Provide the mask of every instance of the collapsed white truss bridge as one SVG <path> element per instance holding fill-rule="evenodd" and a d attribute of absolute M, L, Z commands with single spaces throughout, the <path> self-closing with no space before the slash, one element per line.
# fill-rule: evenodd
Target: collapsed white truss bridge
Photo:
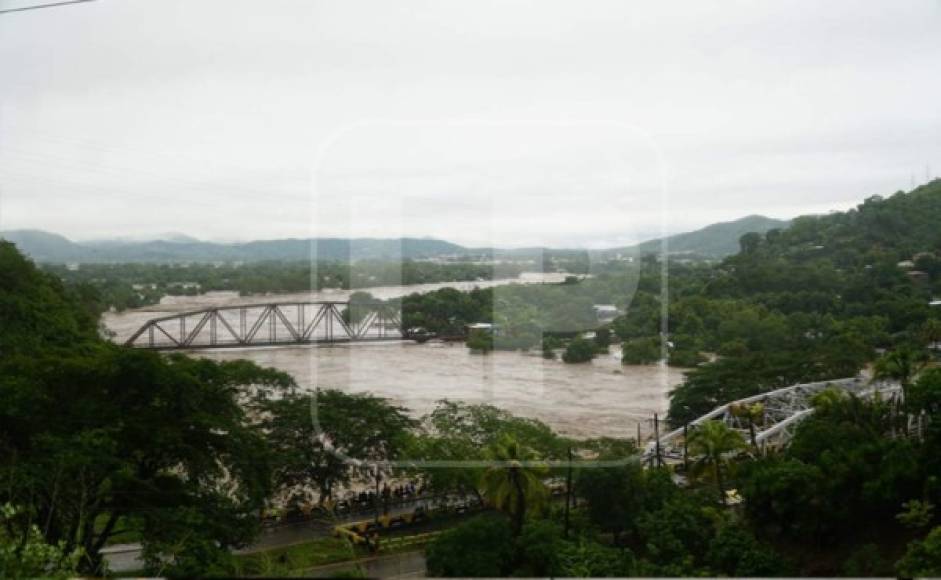
<path fill-rule="evenodd" d="M 866 399 L 878 392 L 883 396 L 889 397 L 899 393 L 901 388 L 898 384 L 886 382 L 874 382 L 864 376 L 793 385 L 727 403 L 694 420 L 684 427 L 677 429 L 649 442 L 644 450 L 642 461 L 646 465 L 683 463 L 685 454 L 684 449 L 687 434 L 706 421 L 722 421 L 730 428 L 742 434 L 744 440 L 751 442 L 754 428 L 754 443 L 761 447 L 783 445 L 791 438 L 797 425 L 815 411 L 812 404 L 813 396 L 828 388 L 836 388 Z M 755 405 L 760 404 L 763 409 L 762 416 L 750 424 L 748 419 L 735 413 L 734 409 Z"/>

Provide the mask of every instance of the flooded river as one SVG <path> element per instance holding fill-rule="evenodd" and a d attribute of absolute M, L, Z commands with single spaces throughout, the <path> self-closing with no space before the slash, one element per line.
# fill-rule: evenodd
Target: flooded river
<path fill-rule="evenodd" d="M 682 380 L 682 371 L 662 366 L 621 366 L 617 347 L 590 363 L 572 365 L 542 358 L 539 353 L 495 352 L 485 355 L 472 354 L 462 343 L 438 343 L 385 342 L 318 346 L 293 346 L 192 351 L 195 355 L 215 360 L 247 359 L 289 372 L 301 386 L 337 388 L 349 392 L 369 392 L 387 398 L 419 415 L 428 412 L 441 398 L 491 404 L 522 416 L 540 419 L 561 433 L 573 436 L 611 436 L 634 437 L 640 423 L 645 437 L 650 432 L 652 414 L 666 412 L 668 391 Z M 240 297 L 234 293 L 219 292 L 191 297 L 166 297 L 160 305 L 103 316 L 106 326 L 115 334 L 115 341 L 123 341 L 152 317 L 208 307 L 255 303 L 262 301 L 299 301 L 344 300 L 350 292 L 337 290 L 310 293 L 259 297 Z M 466 289 L 512 283 L 560 282 L 562 275 L 524 274 L 518 280 L 435 284 L 367 289 L 374 295 L 384 299 L 446 287 Z"/>

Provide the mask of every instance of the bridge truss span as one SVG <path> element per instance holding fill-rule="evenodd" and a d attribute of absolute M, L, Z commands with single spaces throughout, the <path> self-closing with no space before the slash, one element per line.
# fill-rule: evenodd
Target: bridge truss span
<path fill-rule="evenodd" d="M 149 320 L 124 343 L 130 347 L 159 350 L 194 349 L 328 343 L 385 340 L 401 340 L 405 338 L 398 307 L 383 303 L 369 302 L 324 302 L 270 303 L 214 307 L 201 310 L 177 313 Z"/>
<path fill-rule="evenodd" d="M 792 385 L 734 401 L 718 407 L 692 421 L 685 426 L 668 433 L 648 443 L 643 454 L 643 460 L 646 465 L 682 463 L 685 455 L 685 445 L 688 434 L 704 422 L 711 421 L 720 421 L 741 434 L 746 441 L 752 441 L 752 431 L 754 443 L 760 446 L 778 446 L 788 443 L 798 424 L 813 413 L 813 396 L 826 389 L 835 388 L 867 399 L 877 393 L 883 396 L 893 396 L 901 392 L 898 384 L 883 382 L 873 382 L 863 376 Z M 761 416 L 751 419 L 736 411 L 758 404 Z"/>

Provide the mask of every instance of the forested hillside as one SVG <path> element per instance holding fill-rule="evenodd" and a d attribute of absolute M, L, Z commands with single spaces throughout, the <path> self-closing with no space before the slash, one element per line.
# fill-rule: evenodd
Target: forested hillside
<path fill-rule="evenodd" d="M 725 401 L 792 382 L 852 374 L 875 357 L 875 349 L 921 346 L 939 339 L 939 311 L 928 304 L 941 288 L 941 183 L 936 181 L 908 193 L 901 192 L 887 198 L 871 197 L 854 210 L 822 216 L 797 218 L 789 229 L 742 236 L 741 252 L 716 267 L 689 275 L 678 273 L 672 277 L 674 292 L 669 306 L 671 335 L 679 348 L 718 352 L 719 360 L 690 372 L 687 383 L 677 388 L 672 397 L 671 418 L 679 423 Z M 646 325 L 648 330 L 655 313 L 641 303 L 617 326 L 629 335 Z M 659 299 L 653 292 L 646 301 L 655 302 Z"/>

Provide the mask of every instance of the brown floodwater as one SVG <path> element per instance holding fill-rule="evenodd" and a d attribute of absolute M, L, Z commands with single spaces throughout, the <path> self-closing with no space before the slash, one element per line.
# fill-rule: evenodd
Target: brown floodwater
<path fill-rule="evenodd" d="M 683 381 L 682 370 L 659 365 L 645 366 L 621 366 L 618 348 L 586 364 L 566 364 L 558 360 L 544 360 L 540 353 L 496 352 L 484 355 L 471 353 L 462 343 L 423 343 L 401 342 L 289 346 L 189 351 L 194 355 L 216 360 L 246 359 L 290 373 L 303 388 L 334 388 L 349 392 L 368 392 L 387 398 L 418 416 L 431 410 L 439 399 L 448 399 L 491 404 L 522 416 L 540 419 L 563 434 L 579 437 L 600 436 L 635 437 L 640 423 L 644 437 L 650 434 L 653 414 L 666 412 L 669 389 Z M 260 297 L 239 297 L 236 293 L 217 292 L 191 297 L 167 297 L 157 306 L 104 315 L 103 321 L 118 342 L 126 339 L 150 318 L 205 307 L 276 301 L 344 300 L 348 293 L 344 290 Z M 417 285 L 368 289 L 375 296 L 386 299 L 414 292 L 425 292 L 448 286 L 464 290 L 509 283 L 560 282 L 561 275 L 525 274 L 518 280 Z"/>

